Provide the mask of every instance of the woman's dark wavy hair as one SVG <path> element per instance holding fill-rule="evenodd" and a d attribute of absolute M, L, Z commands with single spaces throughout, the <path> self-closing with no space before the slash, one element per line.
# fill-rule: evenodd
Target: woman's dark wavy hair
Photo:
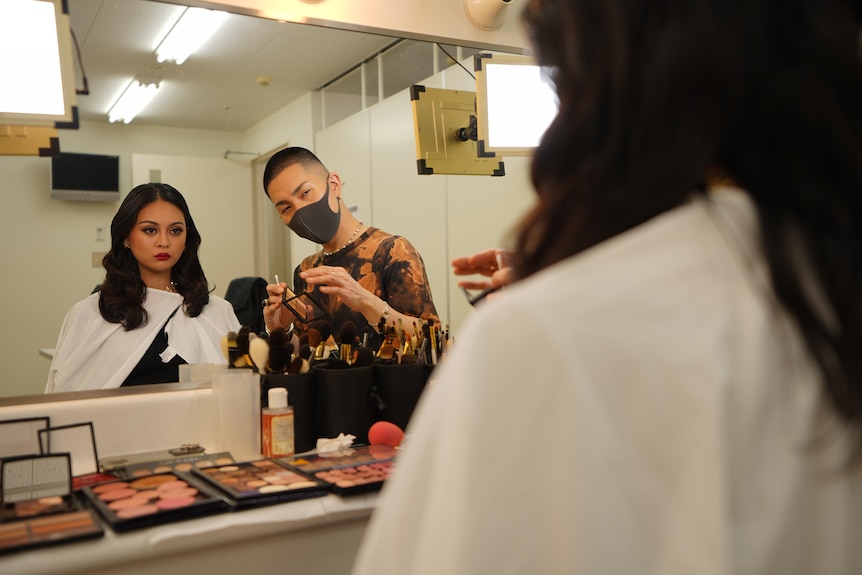
<path fill-rule="evenodd" d="M 549 67 L 559 99 L 559 112 L 534 155 L 530 176 L 539 196 L 536 207 L 518 224 L 516 246 L 522 258 L 517 274 L 528 276 L 644 222 L 702 193 L 712 170 L 725 174 L 749 193 L 758 208 L 764 250 L 776 296 L 797 323 L 823 375 L 826 395 L 835 412 L 857 433 L 862 427 L 862 178 L 862 61 L 860 57 L 860 3 L 838 0 L 531 0 L 522 14 L 539 63 Z M 832 314 L 818 313 L 803 287 L 799 255 L 808 260 Z"/>
<path fill-rule="evenodd" d="M 100 289 L 99 308 L 104 319 L 109 322 L 122 324 L 126 330 L 132 330 L 146 324 L 148 317 L 143 305 L 146 295 L 146 287 L 140 276 L 139 265 L 132 252 L 123 245 L 134 227 L 141 209 L 157 200 L 163 200 L 176 206 L 184 215 L 186 227 L 186 240 L 185 249 L 171 272 L 171 279 L 184 299 L 184 312 L 191 317 L 197 317 L 209 301 L 209 287 L 199 259 L 198 252 L 201 241 L 200 233 L 195 225 L 184 197 L 171 185 L 160 183 L 148 183 L 136 187 L 126 196 L 111 223 L 111 249 L 102 260 L 106 271 L 106 278 Z"/>

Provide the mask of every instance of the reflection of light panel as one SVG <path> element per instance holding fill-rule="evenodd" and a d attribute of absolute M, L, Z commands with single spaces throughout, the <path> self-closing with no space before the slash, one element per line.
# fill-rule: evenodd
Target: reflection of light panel
<path fill-rule="evenodd" d="M 417 155 L 417 168 L 419 175 L 443 174 L 458 175 L 478 175 L 505 176 L 504 162 L 498 159 L 478 157 L 476 141 L 459 139 L 457 134 L 461 128 L 468 126 L 474 110 L 475 93 L 464 91 L 432 88 L 414 84 L 410 89 L 410 97 L 413 114 L 415 139 Z"/>
<path fill-rule="evenodd" d="M 488 64 L 486 69 L 488 92 L 488 145 L 492 147 L 515 147 L 520 146 L 537 147 L 541 137 L 556 114 L 556 101 L 554 91 L 542 78 L 541 69 L 537 66 L 513 66 L 494 64 Z"/>
<path fill-rule="evenodd" d="M 209 10 L 201 8 L 187 8 L 182 15 L 156 49 L 156 54 L 158 62 L 173 60 L 177 65 L 181 64 L 211 36 L 223 22 L 227 16 L 227 12 Z"/>
<path fill-rule="evenodd" d="M 122 121 L 127 124 L 149 103 L 156 94 L 159 88 L 157 84 L 142 84 L 136 80 L 132 80 L 112 107 L 109 112 L 109 122 L 115 122 Z"/>
<path fill-rule="evenodd" d="M 484 54 L 476 54 L 475 61 L 477 84 L 477 121 L 479 149 L 480 155 L 529 155 L 539 143 L 543 134 L 556 115 L 558 106 L 555 92 L 543 69 L 526 56 Z"/>
<path fill-rule="evenodd" d="M 72 122 L 74 118 L 73 108 L 75 104 L 74 74 L 68 16 L 62 10 L 62 0 L 3 0 L 0 4 L 0 20 L 2 27 L 0 38 L 0 67 L 4 83 L 0 91 L 0 124 L 52 125 L 56 122 Z"/>

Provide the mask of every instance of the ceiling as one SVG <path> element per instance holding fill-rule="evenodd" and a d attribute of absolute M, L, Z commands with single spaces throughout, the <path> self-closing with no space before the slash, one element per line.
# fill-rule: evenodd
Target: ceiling
<path fill-rule="evenodd" d="M 82 120 L 106 121 L 109 108 L 131 77 L 160 82 L 160 90 L 154 100 L 133 120 L 134 124 L 242 132 L 307 92 L 314 90 L 378 52 L 395 39 L 387 37 L 276 21 L 248 16 L 231 14 L 213 37 L 179 67 L 170 61 L 159 65 L 154 54 L 156 43 L 180 6 L 159 1 L 143 0 L 71 0 L 68 4 L 72 30 L 79 46 L 89 93 L 77 95 L 78 114 Z M 81 67 L 76 61 L 78 89 L 85 87 Z M 271 79 L 269 86 L 261 86 L 258 80 L 262 75 Z"/>

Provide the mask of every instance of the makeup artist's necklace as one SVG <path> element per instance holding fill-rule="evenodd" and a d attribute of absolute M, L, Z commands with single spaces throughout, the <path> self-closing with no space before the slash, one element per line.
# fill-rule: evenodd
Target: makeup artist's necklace
<path fill-rule="evenodd" d="M 171 281 L 166 287 L 165 285 L 164 291 L 172 293 L 176 293 L 177 291 L 175 282 Z"/>
<path fill-rule="evenodd" d="M 341 247 L 331 252 L 324 251 L 323 254 L 325 256 L 329 256 L 333 255 L 342 251 L 346 248 L 353 243 L 357 235 L 363 226 L 363 222 L 361 220 L 358 226 L 353 232 L 345 244 Z"/>

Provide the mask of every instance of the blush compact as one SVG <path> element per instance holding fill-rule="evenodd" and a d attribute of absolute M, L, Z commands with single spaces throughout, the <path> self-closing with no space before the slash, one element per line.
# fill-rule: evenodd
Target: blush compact
<path fill-rule="evenodd" d="M 380 490 L 392 471 L 397 450 L 395 448 L 383 445 L 366 445 L 349 448 L 343 451 L 328 453 L 304 454 L 276 460 L 289 469 L 295 469 L 330 485 L 335 494 L 345 496 L 371 492 Z"/>
<path fill-rule="evenodd" d="M 206 486 L 198 483 L 190 476 L 177 473 L 157 473 L 131 480 L 118 480 L 84 487 L 81 492 L 98 511 L 112 529 L 117 532 L 129 531 L 202 516 L 222 512 L 228 509 L 227 505 L 221 497 Z"/>

